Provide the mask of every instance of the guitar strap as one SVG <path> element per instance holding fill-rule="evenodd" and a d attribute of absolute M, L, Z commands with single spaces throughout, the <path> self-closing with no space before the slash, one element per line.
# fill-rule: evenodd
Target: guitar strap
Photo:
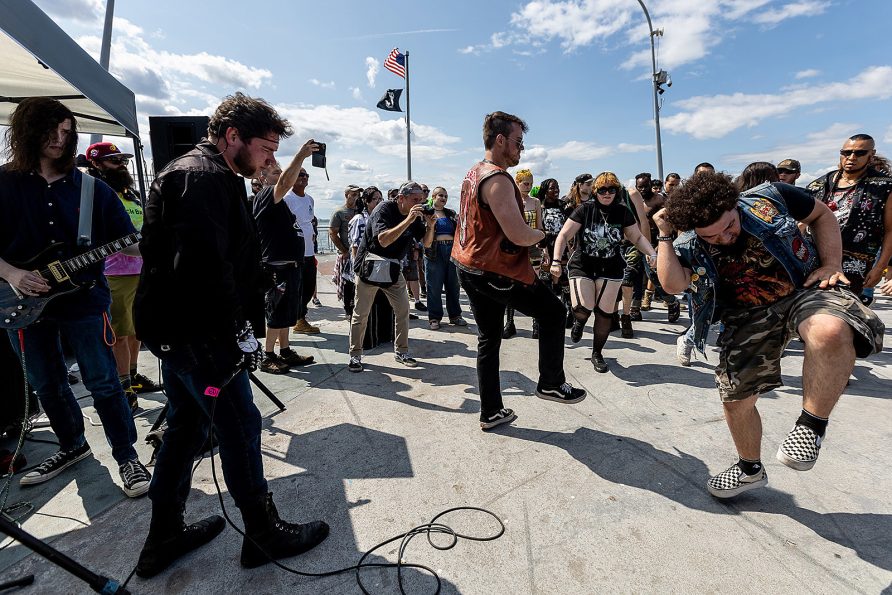
<path fill-rule="evenodd" d="M 95 178 L 83 172 L 82 176 L 79 215 L 77 246 L 90 246 L 92 243 L 92 234 L 94 191 Z"/>

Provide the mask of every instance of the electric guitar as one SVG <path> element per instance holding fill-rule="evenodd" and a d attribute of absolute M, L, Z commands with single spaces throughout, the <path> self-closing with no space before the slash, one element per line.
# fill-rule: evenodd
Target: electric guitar
<path fill-rule="evenodd" d="M 34 271 L 41 275 L 50 287 L 49 291 L 33 296 L 25 295 L 0 278 L 0 329 L 21 329 L 33 324 L 40 316 L 47 304 L 56 297 L 69 294 L 83 287 L 71 278 L 75 273 L 92 265 L 139 242 L 141 238 L 140 232 L 136 232 L 84 253 L 63 261 L 54 258 L 53 256 L 63 244 L 59 242 L 53 243 L 29 261 L 19 264 L 9 263 L 18 268 Z"/>

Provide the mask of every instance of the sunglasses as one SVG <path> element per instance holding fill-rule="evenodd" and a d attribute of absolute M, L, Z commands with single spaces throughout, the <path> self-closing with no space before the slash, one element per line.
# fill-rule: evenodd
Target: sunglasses
<path fill-rule="evenodd" d="M 870 153 L 870 150 L 861 149 L 859 150 L 851 150 L 843 149 L 839 151 L 841 156 L 848 157 L 854 154 L 857 157 L 863 157 Z"/>
<path fill-rule="evenodd" d="M 781 174 L 793 174 L 798 172 L 795 170 L 784 168 L 777 168 L 778 173 Z"/>
<path fill-rule="evenodd" d="M 310 176 L 306 173 L 299 173 L 297 177 L 300 178 L 307 178 Z"/>
<path fill-rule="evenodd" d="M 610 194 L 613 195 L 617 194 L 619 189 L 615 187 L 605 187 L 599 188 L 595 192 L 599 195 L 606 195 Z"/>
<path fill-rule="evenodd" d="M 103 160 L 118 165 L 124 164 L 128 164 L 130 159 L 126 157 L 108 157 Z"/>

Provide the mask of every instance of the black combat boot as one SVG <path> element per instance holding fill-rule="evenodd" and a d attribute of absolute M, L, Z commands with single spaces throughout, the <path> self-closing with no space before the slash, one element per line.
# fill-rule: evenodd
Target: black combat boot
<path fill-rule="evenodd" d="M 247 568 L 255 568 L 266 564 L 273 560 L 290 557 L 306 552 L 325 540 L 329 533 L 329 527 L 324 521 L 314 521 L 304 524 L 295 524 L 286 522 L 280 519 L 272 499 L 272 494 L 268 493 L 264 498 L 256 503 L 242 507 L 241 510 L 245 526 L 245 534 L 241 554 L 241 565 Z"/>
<path fill-rule="evenodd" d="M 153 502 L 149 533 L 139 557 L 135 573 L 142 578 L 150 578 L 164 570 L 177 559 L 209 542 L 222 532 L 225 526 L 225 520 L 218 515 L 213 515 L 191 525 L 184 524 L 184 509 L 180 506 L 171 506 L 167 504 L 157 504 Z"/>

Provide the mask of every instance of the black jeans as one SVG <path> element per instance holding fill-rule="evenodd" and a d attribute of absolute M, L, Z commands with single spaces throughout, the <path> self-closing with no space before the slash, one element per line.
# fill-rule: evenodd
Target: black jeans
<path fill-rule="evenodd" d="M 508 303 L 517 310 L 537 320 L 539 324 L 539 384 L 550 387 L 558 386 L 565 382 L 563 366 L 566 310 L 561 301 L 543 282 L 537 279 L 533 285 L 529 286 L 503 278 L 475 275 L 459 270 L 459 279 L 468 297 L 478 329 L 477 375 L 481 404 L 481 420 L 492 416 L 503 407 L 499 378 L 499 357 L 505 309 Z"/>
<path fill-rule="evenodd" d="M 316 290 L 317 265 L 315 256 L 304 257 L 301 270 L 301 293 L 300 302 L 298 310 L 298 320 L 305 319 L 308 311 L 308 305 L 312 298 Z"/>

